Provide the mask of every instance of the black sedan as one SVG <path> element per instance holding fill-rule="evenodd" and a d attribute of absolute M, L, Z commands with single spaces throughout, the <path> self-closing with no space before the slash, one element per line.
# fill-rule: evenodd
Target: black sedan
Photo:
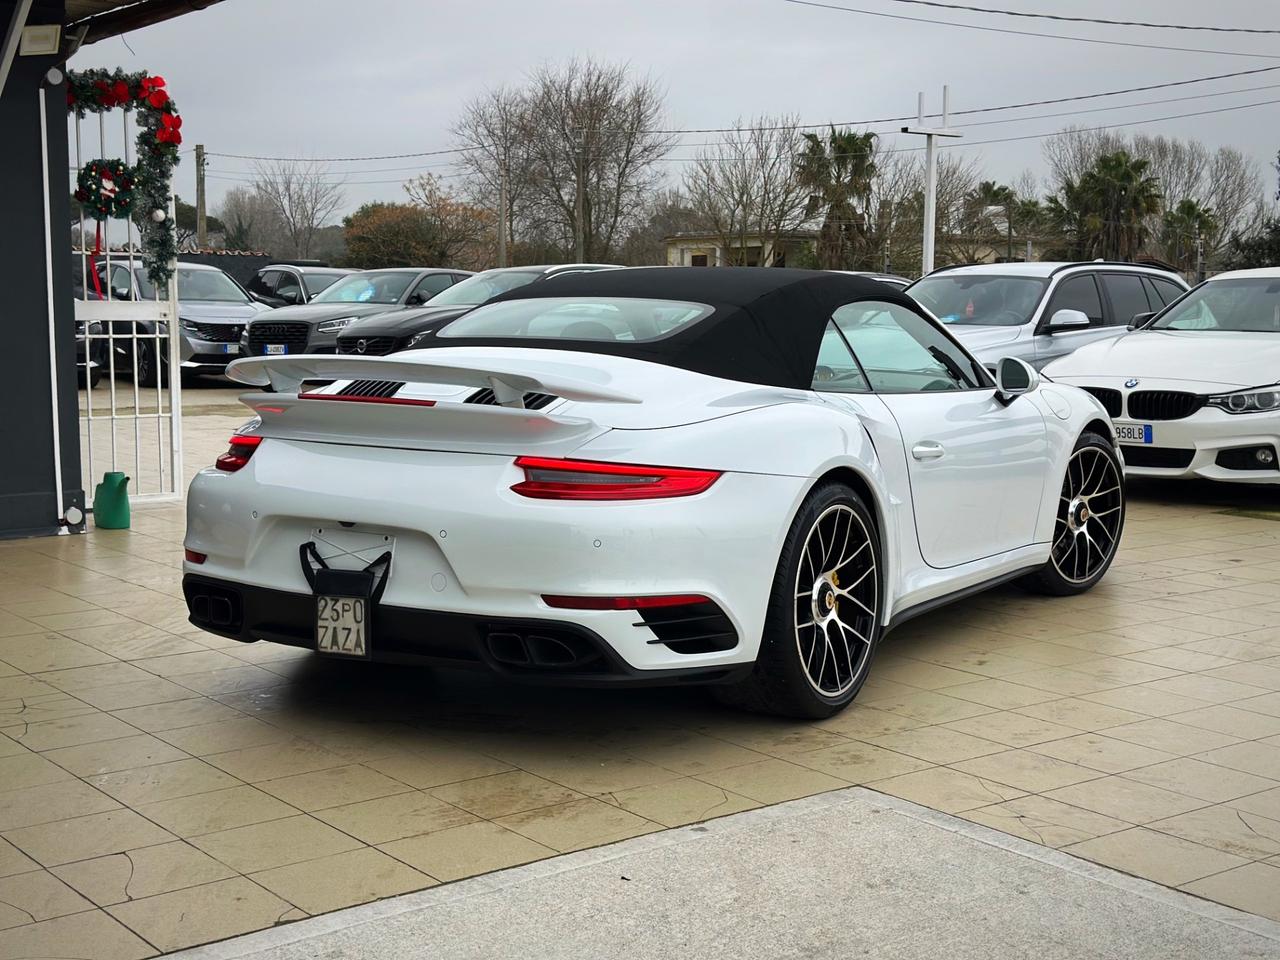
<path fill-rule="evenodd" d="M 425 307 L 387 312 L 358 320 L 346 327 L 338 338 L 336 352 L 350 354 L 381 355 L 424 346 L 440 328 L 474 307 L 498 295 L 525 285 L 544 282 L 561 276 L 614 268 L 607 264 L 561 264 L 492 269 L 474 275 L 439 294 Z"/>
<path fill-rule="evenodd" d="M 472 276 L 468 271 L 439 268 L 395 268 L 354 273 L 330 285 L 308 303 L 282 307 L 264 314 L 246 327 L 240 346 L 241 356 L 280 355 L 302 353 L 334 353 L 339 333 L 361 318 L 426 303 L 458 282 Z"/>

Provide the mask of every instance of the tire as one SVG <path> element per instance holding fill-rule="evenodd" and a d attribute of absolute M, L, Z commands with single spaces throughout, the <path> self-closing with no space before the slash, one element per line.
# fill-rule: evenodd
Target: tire
<path fill-rule="evenodd" d="M 1106 573 L 1112 563 L 1123 531 L 1126 504 L 1123 468 L 1111 442 L 1099 434 L 1085 430 L 1074 446 L 1057 504 L 1057 512 L 1050 558 L 1042 569 L 1023 579 L 1024 585 L 1035 592 L 1058 596 L 1076 595 L 1091 589 Z"/>
<path fill-rule="evenodd" d="M 720 701 L 750 711 L 806 719 L 821 719 L 837 713 L 854 700 L 867 677 L 881 633 L 880 616 L 884 599 L 880 537 L 869 510 L 855 491 L 841 483 L 827 483 L 814 490 L 802 505 L 783 543 L 772 587 L 760 649 L 751 675 L 739 683 L 713 688 Z"/>
<path fill-rule="evenodd" d="M 155 356 L 155 345 L 150 342 L 139 341 L 137 348 L 137 353 L 134 372 L 139 385 L 150 387 L 162 387 L 168 385 L 168 371 L 167 364 L 163 362 L 157 364 Z"/>

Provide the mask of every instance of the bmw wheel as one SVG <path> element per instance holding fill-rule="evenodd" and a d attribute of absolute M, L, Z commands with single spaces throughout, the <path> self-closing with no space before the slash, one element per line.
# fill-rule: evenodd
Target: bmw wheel
<path fill-rule="evenodd" d="M 881 632 L 880 618 L 883 589 L 880 538 L 870 514 L 860 497 L 846 485 L 832 483 L 816 489 L 801 508 L 785 540 L 775 576 L 760 649 L 753 672 L 744 682 L 716 689 L 722 701 L 752 710 L 814 720 L 835 714 L 855 698 L 867 676 Z"/>
<path fill-rule="evenodd" d="M 1086 430 L 1078 440 L 1069 461 L 1059 497 L 1049 561 L 1042 569 L 1028 578 L 1028 585 L 1042 592 L 1063 596 L 1086 592 L 1102 578 L 1113 561 L 1123 529 L 1125 514 L 1125 494 L 1122 466 L 1111 443 L 1103 436 Z"/>

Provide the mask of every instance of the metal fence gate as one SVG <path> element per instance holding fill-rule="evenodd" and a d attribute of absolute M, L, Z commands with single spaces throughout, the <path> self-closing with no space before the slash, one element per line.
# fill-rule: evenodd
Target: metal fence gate
<path fill-rule="evenodd" d="M 181 382 L 177 311 L 176 271 L 165 288 L 155 289 L 142 266 L 138 233 L 132 219 L 96 221 L 79 210 L 72 223 L 72 283 L 75 300 L 80 451 L 83 487 L 89 499 L 105 471 L 122 471 L 130 477 L 129 492 L 133 499 L 173 499 L 183 495 Z M 73 192 L 78 171 L 93 159 L 121 158 L 132 166 L 136 132 L 132 111 L 121 111 L 117 122 L 115 113 L 82 118 L 72 115 L 74 156 L 70 179 Z M 166 214 L 173 219 L 176 212 L 172 197 Z"/>

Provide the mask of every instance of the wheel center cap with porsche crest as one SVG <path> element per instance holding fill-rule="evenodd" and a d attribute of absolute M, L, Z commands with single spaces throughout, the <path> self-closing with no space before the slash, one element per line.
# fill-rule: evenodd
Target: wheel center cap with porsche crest
<path fill-rule="evenodd" d="M 1136 378 L 1130 378 L 1125 381 L 1124 385 L 1126 389 L 1131 389 L 1137 386 L 1140 382 L 1140 380 Z"/>

